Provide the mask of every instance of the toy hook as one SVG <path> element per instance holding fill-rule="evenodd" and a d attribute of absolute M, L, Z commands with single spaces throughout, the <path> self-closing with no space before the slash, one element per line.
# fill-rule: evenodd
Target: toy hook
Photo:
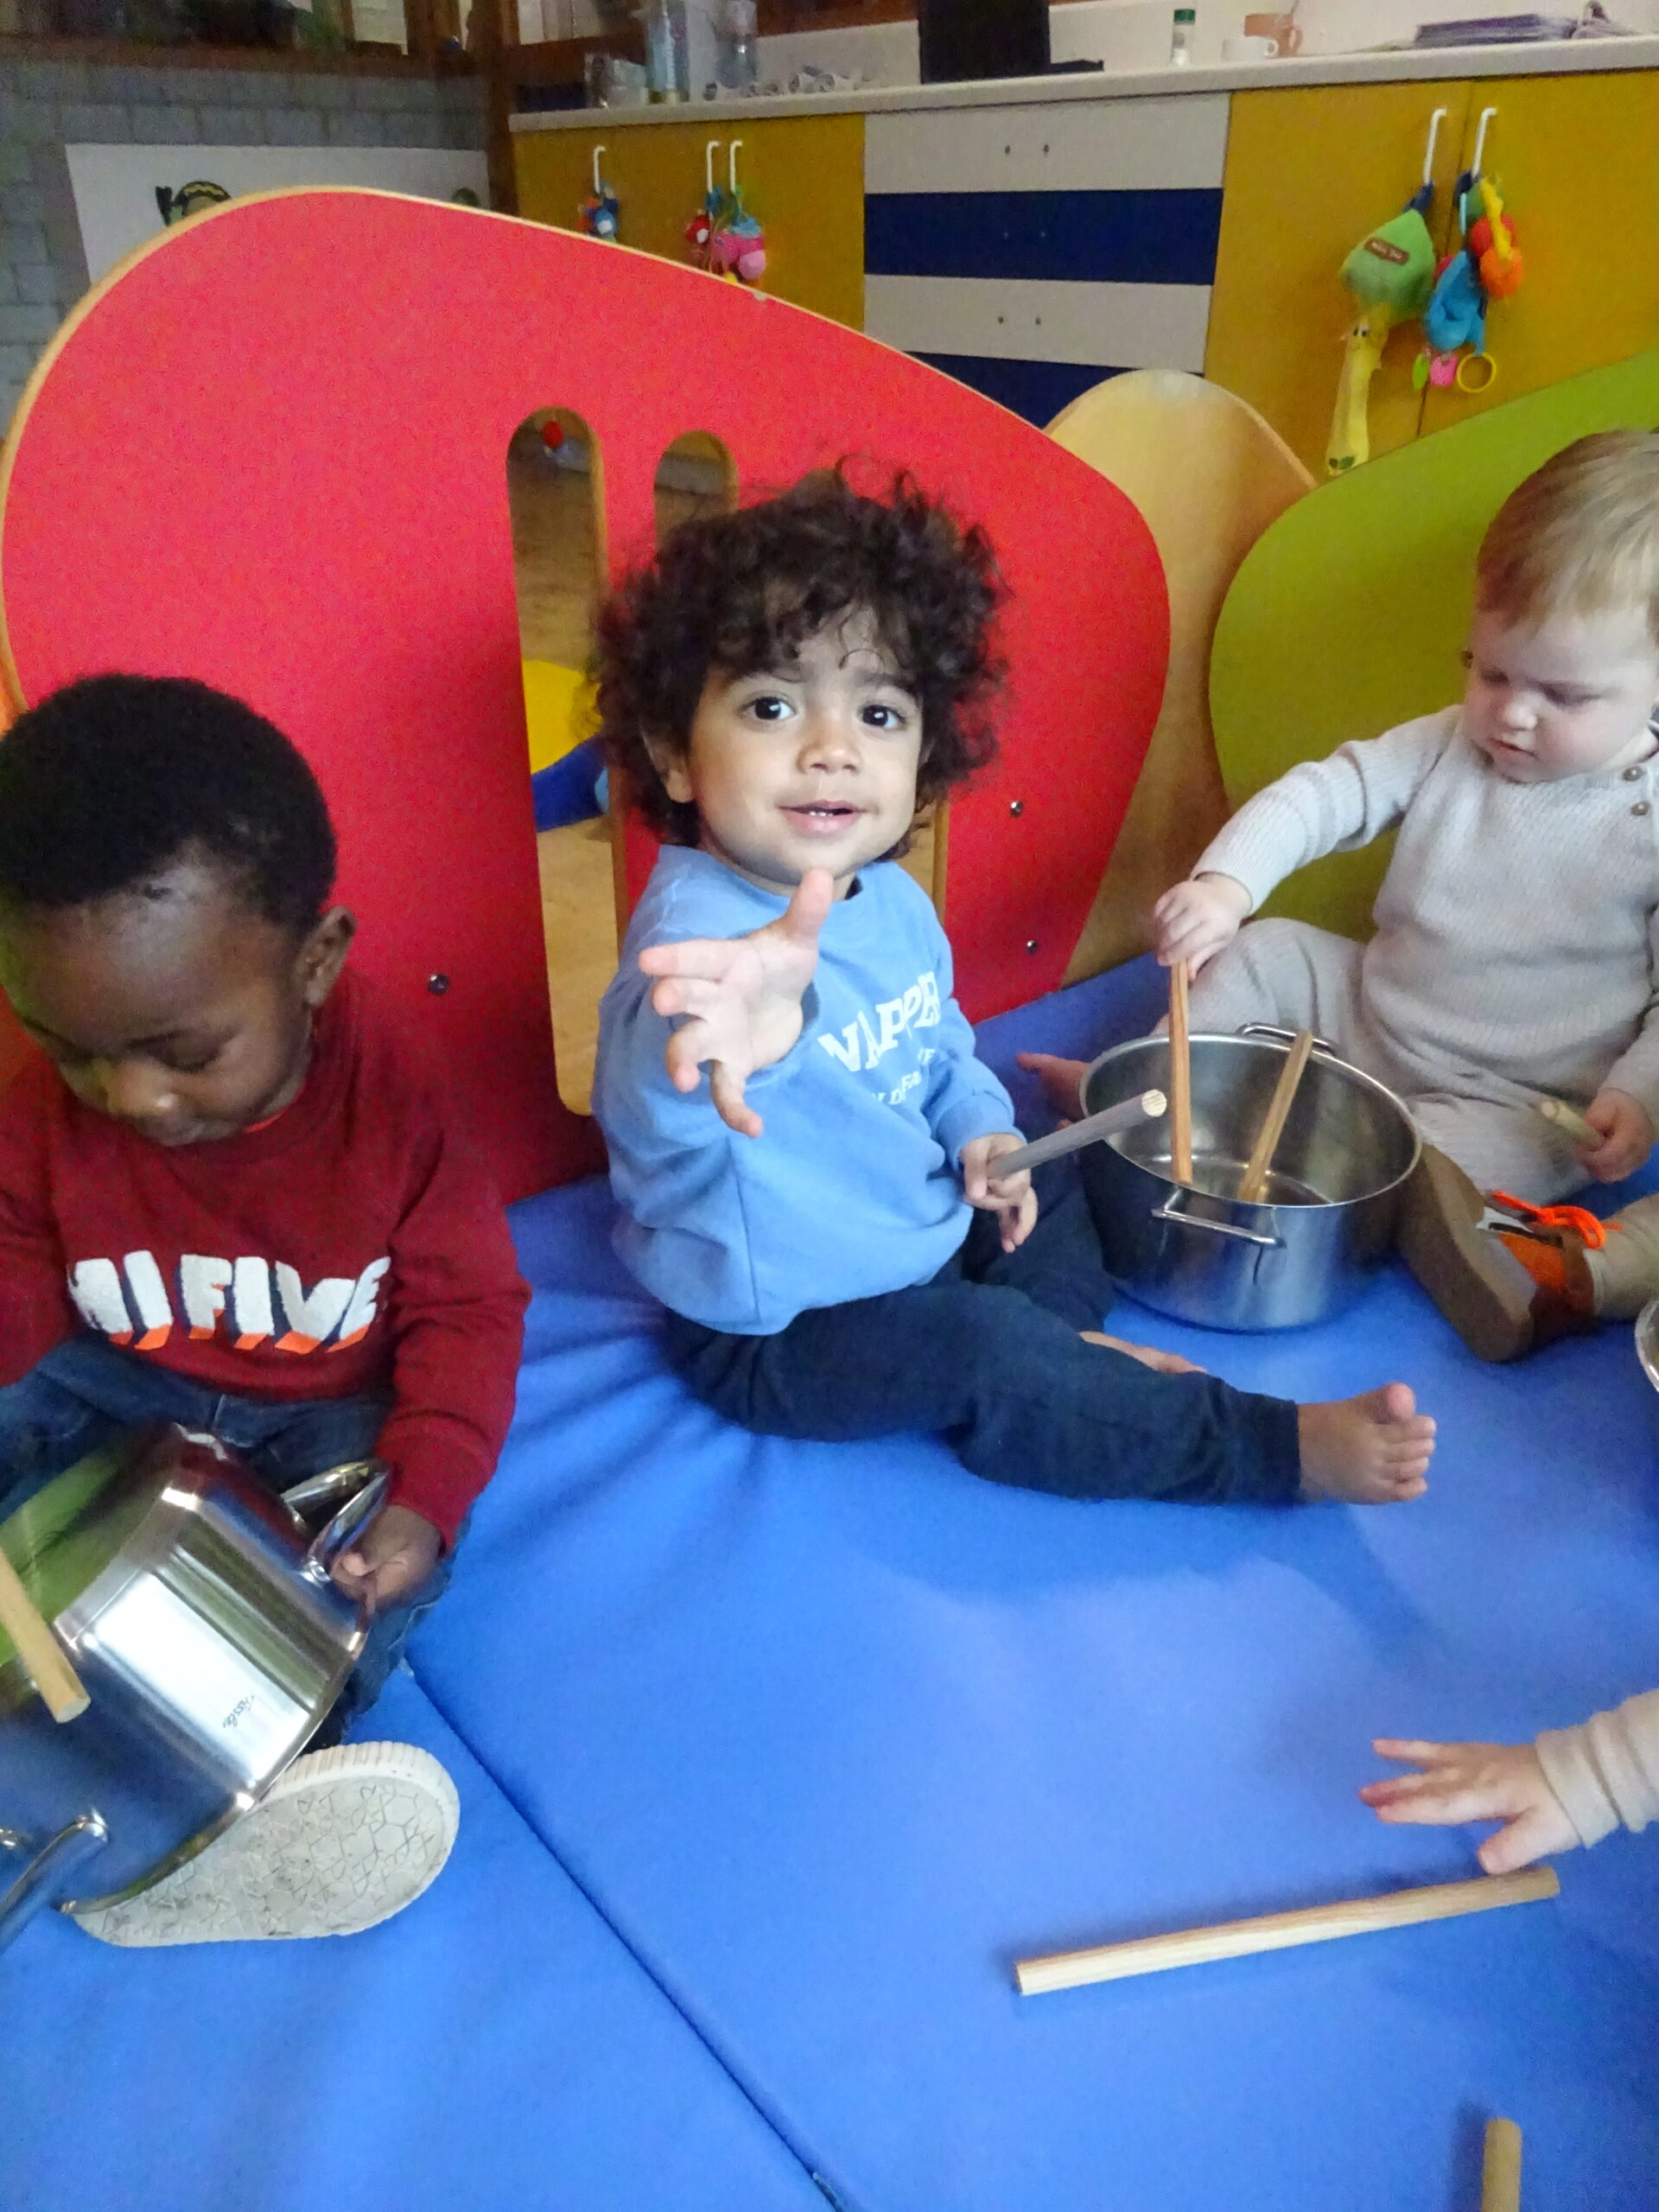
<path fill-rule="evenodd" d="M 1478 177 L 1483 173 L 1484 161 L 1484 149 L 1489 124 L 1496 117 L 1498 111 L 1495 105 L 1482 109 L 1478 120 L 1477 140 L 1471 166 L 1472 174 Z"/>
<path fill-rule="evenodd" d="M 714 160 L 720 143 L 719 140 L 710 139 L 705 144 L 705 168 L 706 198 L 712 202 L 715 194 Z"/>
<path fill-rule="evenodd" d="M 594 197 L 597 200 L 605 197 L 601 181 L 600 164 L 601 156 L 608 149 L 601 143 L 593 149 L 592 167 L 594 191 Z"/>
<path fill-rule="evenodd" d="M 736 159 L 738 152 L 744 142 L 739 138 L 730 143 L 728 149 L 728 186 L 734 199 L 738 191 L 736 168 Z"/>
<path fill-rule="evenodd" d="M 1431 117 L 1422 174 L 1422 184 L 1427 187 L 1432 185 L 1433 162 L 1440 127 L 1450 112 L 1446 107 L 1436 107 Z"/>

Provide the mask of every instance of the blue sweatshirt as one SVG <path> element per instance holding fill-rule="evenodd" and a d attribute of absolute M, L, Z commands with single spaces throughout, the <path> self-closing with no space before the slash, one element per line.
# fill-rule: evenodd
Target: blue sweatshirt
<path fill-rule="evenodd" d="M 616 1249 L 639 1281 L 672 1310 L 715 1330 L 739 1334 L 775 1334 L 802 1312 L 918 1285 L 934 1275 L 963 1242 L 972 1213 L 963 1195 L 957 1154 L 971 1138 L 1014 1129 L 1013 1106 L 999 1081 L 975 1056 L 973 1033 L 952 997 L 952 956 L 928 898 L 897 863 L 869 866 L 826 920 L 799 1040 L 784 1059 L 750 1078 L 746 1095 L 766 1124 L 758 1139 L 735 1134 L 718 1117 L 705 1079 L 690 1096 L 675 1090 L 664 1063 L 671 1022 L 654 1011 L 636 957 L 647 945 L 700 937 L 737 938 L 780 917 L 787 905 L 699 850 L 664 848 L 631 923 L 617 973 L 602 1001 L 593 1105 L 609 1146 L 612 1185 L 621 1209 Z"/>

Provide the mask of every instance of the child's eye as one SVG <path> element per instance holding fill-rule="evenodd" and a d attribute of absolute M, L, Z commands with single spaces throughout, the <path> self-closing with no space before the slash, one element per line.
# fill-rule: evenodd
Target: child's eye
<path fill-rule="evenodd" d="M 907 710 L 898 706 L 883 702 L 872 702 L 864 709 L 862 718 L 869 726 L 884 730 L 899 730 L 907 726 L 909 716 Z"/>
<path fill-rule="evenodd" d="M 188 1076 L 205 1072 L 216 1062 L 224 1048 L 216 1044 L 204 1050 L 181 1051 L 175 1050 L 156 1053 L 157 1063 L 171 1072 Z"/>
<path fill-rule="evenodd" d="M 1596 696 L 1592 693 L 1546 687 L 1544 695 L 1549 703 L 1565 711 L 1575 710 L 1592 702 Z"/>
<path fill-rule="evenodd" d="M 745 710 L 758 721 L 766 723 L 775 723 L 786 718 L 791 710 L 789 702 L 777 695 L 763 695 L 748 701 Z"/>

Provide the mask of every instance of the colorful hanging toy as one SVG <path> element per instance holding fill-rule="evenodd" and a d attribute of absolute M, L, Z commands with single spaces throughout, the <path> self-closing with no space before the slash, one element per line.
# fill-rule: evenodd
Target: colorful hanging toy
<path fill-rule="evenodd" d="M 1431 123 L 1421 184 L 1403 212 L 1368 235 L 1349 255 L 1341 268 L 1341 280 L 1359 302 L 1361 313 L 1345 336 L 1344 359 L 1326 454 L 1326 474 L 1339 475 L 1364 462 L 1370 455 L 1368 410 L 1370 387 L 1392 327 L 1422 315 L 1434 283 L 1435 255 L 1426 218 L 1434 199 L 1432 175 L 1434 145 L 1445 110 L 1436 110 Z"/>
<path fill-rule="evenodd" d="M 706 191 L 702 205 L 686 228 L 685 236 L 695 266 L 732 281 L 757 284 L 766 268 L 766 236 L 760 224 L 748 213 L 736 176 L 736 155 L 743 141 L 733 141 L 728 152 L 728 186 L 718 187 L 714 180 L 714 156 L 718 142 L 710 140 L 705 147 Z"/>
<path fill-rule="evenodd" d="M 1483 111 L 1474 165 L 1458 180 L 1456 200 L 1462 243 L 1440 265 L 1433 292 L 1422 317 L 1426 344 L 1413 366 L 1415 388 L 1456 386 L 1467 393 L 1486 389 L 1496 378 L 1496 365 L 1485 348 L 1486 318 L 1491 302 L 1510 296 L 1522 282 L 1524 265 L 1512 225 L 1496 186 L 1478 171 L 1486 124 L 1494 111 Z"/>
<path fill-rule="evenodd" d="M 614 243 L 619 234 L 620 205 L 613 189 L 602 179 L 600 162 L 607 149 L 601 145 L 593 149 L 593 193 L 580 203 L 577 213 L 581 228 L 587 235 Z"/>

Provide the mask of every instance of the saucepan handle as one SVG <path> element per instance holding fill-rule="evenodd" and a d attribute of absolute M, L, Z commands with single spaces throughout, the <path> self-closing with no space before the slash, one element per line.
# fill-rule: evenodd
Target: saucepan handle
<path fill-rule="evenodd" d="M 1161 1207 L 1154 1209 L 1152 1218 L 1249 1243 L 1265 1249 L 1283 1249 L 1283 1239 L 1277 1235 L 1262 1232 L 1203 1215 L 1188 1213 L 1179 1209 L 1179 1200 L 1187 1193 L 1178 1190 Z"/>
<path fill-rule="evenodd" d="M 299 1570 L 303 1579 L 318 1586 L 327 1586 L 335 1560 L 364 1530 L 383 1505 L 391 1478 L 391 1470 L 382 1462 L 374 1462 L 372 1474 L 335 1514 L 310 1543 Z"/>
<path fill-rule="evenodd" d="M 1242 1037 L 1262 1038 L 1292 1046 L 1300 1033 L 1281 1026 L 1261 1022 L 1250 1022 L 1240 1026 L 1236 1033 Z M 1314 1052 L 1336 1060 L 1342 1059 L 1338 1048 L 1314 1033 L 1312 1049 Z"/>
<path fill-rule="evenodd" d="M 58 1877 L 82 1858 L 101 1847 L 108 1839 L 108 1829 L 102 1817 L 93 1810 L 78 1816 L 39 1848 L 0 1896 L 0 1947 L 13 1938 L 36 1910 L 51 1901 L 49 1892 Z M 29 1840 L 11 1830 L 0 1828 L 0 1848 L 16 1852 L 28 1849 Z"/>

